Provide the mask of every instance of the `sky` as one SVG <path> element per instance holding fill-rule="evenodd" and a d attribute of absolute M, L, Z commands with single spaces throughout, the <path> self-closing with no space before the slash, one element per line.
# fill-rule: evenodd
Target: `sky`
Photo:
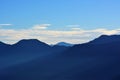
<path fill-rule="evenodd" d="M 29 39 L 33 38 L 38 39 L 49 44 L 54 44 L 58 42 L 62 42 L 77 43 L 82 43 L 87 42 L 101 35 L 106 34 L 106 35 L 119 34 L 120 32 L 120 27 L 119 29 L 120 23 L 120 0 L 0 0 L 0 41 L 2 41 L 6 43 L 15 43 L 20 40 L 23 39 Z"/>

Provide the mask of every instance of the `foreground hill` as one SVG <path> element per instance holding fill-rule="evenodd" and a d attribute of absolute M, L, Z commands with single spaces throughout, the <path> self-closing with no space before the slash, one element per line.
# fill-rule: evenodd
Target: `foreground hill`
<path fill-rule="evenodd" d="M 56 52 L 47 56 L 39 56 L 35 58 L 28 61 L 25 61 L 21 63 L 9 66 L 10 67 L 2 68 L 0 70 L 0 80 L 120 80 L 120 41 L 120 37 L 119 35 L 107 36 L 103 35 L 105 36 L 100 36 L 100 37 L 94 40 L 84 44 L 75 45 L 72 47 L 65 49 L 61 51 Z M 50 49 L 53 50 L 53 49 L 54 48 Z"/>
<path fill-rule="evenodd" d="M 47 44 L 36 39 L 23 39 L 25 40 L 20 40 L 20 41 L 12 45 L 6 44 L 2 42 L 0 44 L 0 69 L 6 68 L 12 66 L 19 64 L 25 63 L 33 60 L 39 58 L 43 58 L 44 56 L 53 55 L 55 53 L 61 52 L 67 49 L 68 49 L 68 47 L 60 46 L 61 47 L 57 46 L 54 46 L 52 47 Z"/>

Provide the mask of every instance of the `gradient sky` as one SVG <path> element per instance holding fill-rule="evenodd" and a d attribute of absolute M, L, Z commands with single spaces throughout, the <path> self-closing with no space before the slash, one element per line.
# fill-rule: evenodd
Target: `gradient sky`
<path fill-rule="evenodd" d="M 26 38 L 38 38 L 36 39 L 42 40 L 49 43 L 55 43 L 60 41 L 64 41 L 72 43 L 80 43 L 88 41 L 102 34 L 115 34 L 119 33 L 120 19 L 120 0 L 0 0 L 0 39 L 1 41 L 10 42 L 18 41 L 19 39 Z M 49 38 L 47 37 L 52 37 L 54 36 L 55 41 L 51 41 L 53 40 L 48 41 Z M 33 28 L 33 34 L 29 33 L 23 33 L 31 30 L 31 32 Z M 83 36 L 83 34 L 84 33 L 86 34 L 87 31 L 87 36 L 88 37 Z M 59 34 L 54 35 L 54 32 L 59 33 Z M 31 35 L 35 35 L 37 37 L 32 37 Z M 71 37 L 73 40 L 74 41 L 70 41 Z M 44 37 L 39 37 L 42 35 L 44 35 Z M 62 37 L 63 34 L 64 36 L 64 38 L 60 38 Z M 21 35 L 21 37 L 15 37 L 18 36 Z M 47 31 L 49 34 L 46 35 Z M 25 34 L 27 36 L 22 36 Z M 81 34 L 80 32 L 84 32 Z M 63 31 L 65 32 L 60 32 Z M 17 35 L 12 35 L 15 34 Z M 84 39 L 82 38 L 85 37 Z M 75 36 L 75 40 L 74 38 Z"/>

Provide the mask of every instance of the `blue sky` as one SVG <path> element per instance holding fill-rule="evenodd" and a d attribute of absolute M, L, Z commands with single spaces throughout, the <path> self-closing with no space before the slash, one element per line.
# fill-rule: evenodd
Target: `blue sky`
<path fill-rule="evenodd" d="M 67 32 L 72 31 L 71 28 L 74 28 L 74 31 L 76 28 L 77 32 L 79 30 L 89 31 L 104 29 L 108 31 L 116 30 L 118 31 L 119 30 L 120 22 L 120 0 L 0 0 L 0 29 L 3 30 L 14 30 L 12 31 L 18 30 L 20 31 L 24 29 L 25 30 L 32 29 L 32 28 L 37 26 L 41 27 L 42 24 L 42 30 L 43 28 L 43 27 L 47 29 L 46 31 L 65 31 Z M 15 39 L 13 40 L 7 38 L 12 35 L 10 35 L 5 38 L 6 36 L 0 35 L 1 36 L 0 39 L 3 41 L 16 41 L 19 39 Z M 65 41 L 71 42 L 75 43 L 75 40 L 77 41 L 76 43 L 80 41 L 75 39 L 74 41 L 69 41 L 66 39 Z M 90 35 L 93 37 L 97 37 L 99 35 L 94 36 L 94 34 Z M 87 40 L 83 40 L 83 42 L 86 41 L 91 40 L 89 39 L 85 39 Z M 43 38 L 48 38 L 49 36 L 45 37 Z M 29 36 L 25 37 L 23 38 L 29 38 L 27 37 Z M 41 33 L 38 33 L 41 35 L 42 31 Z M 74 37 L 73 33 L 72 35 L 72 36 Z M 62 39 L 59 41 L 63 41 Z M 48 42 L 47 40 L 44 41 Z M 99 34 L 100 35 L 104 33 Z M 40 40 L 42 39 L 40 38 L 39 38 Z M 50 25 L 45 25 L 48 24 Z M 69 36 L 72 34 L 68 35 Z M 31 38 L 33 37 L 28 37 Z"/>

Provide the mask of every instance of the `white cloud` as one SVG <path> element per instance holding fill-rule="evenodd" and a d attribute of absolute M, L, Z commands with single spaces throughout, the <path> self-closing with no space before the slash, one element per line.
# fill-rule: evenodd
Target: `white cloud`
<path fill-rule="evenodd" d="M 0 24 L 0 26 L 12 26 L 12 24 Z"/>
<path fill-rule="evenodd" d="M 81 28 L 77 27 L 73 27 L 75 28 L 71 28 L 71 30 L 81 30 Z"/>
<path fill-rule="evenodd" d="M 31 27 L 33 28 L 27 29 L 22 29 L 18 30 L 12 29 L 0 29 L 0 41 L 3 41 L 9 43 L 14 43 L 22 39 L 29 39 L 34 38 L 35 40 L 35 38 L 50 44 L 52 44 L 63 41 L 73 43 L 82 43 L 87 42 L 103 34 L 111 35 L 114 34 L 118 34 L 120 33 L 120 29 L 109 30 L 107 29 L 101 29 L 85 30 L 84 29 L 76 30 L 78 29 L 74 30 L 68 30 L 64 31 L 60 30 L 61 31 L 57 30 L 50 30 L 46 29 L 49 25 L 50 27 L 50 24 L 43 24 L 39 25 L 39 26 L 40 27 L 36 26 Z M 42 28 L 45 27 L 46 27 L 46 28 Z"/>
<path fill-rule="evenodd" d="M 34 26 L 33 25 L 33 29 L 46 29 L 50 26 L 52 25 L 50 24 L 39 24 Z"/>
<path fill-rule="evenodd" d="M 80 27 L 80 25 L 68 25 L 67 27 L 73 28 L 76 27 Z"/>
<path fill-rule="evenodd" d="M 67 27 L 71 29 L 72 30 L 82 30 L 80 27 L 80 25 L 68 25 Z"/>

